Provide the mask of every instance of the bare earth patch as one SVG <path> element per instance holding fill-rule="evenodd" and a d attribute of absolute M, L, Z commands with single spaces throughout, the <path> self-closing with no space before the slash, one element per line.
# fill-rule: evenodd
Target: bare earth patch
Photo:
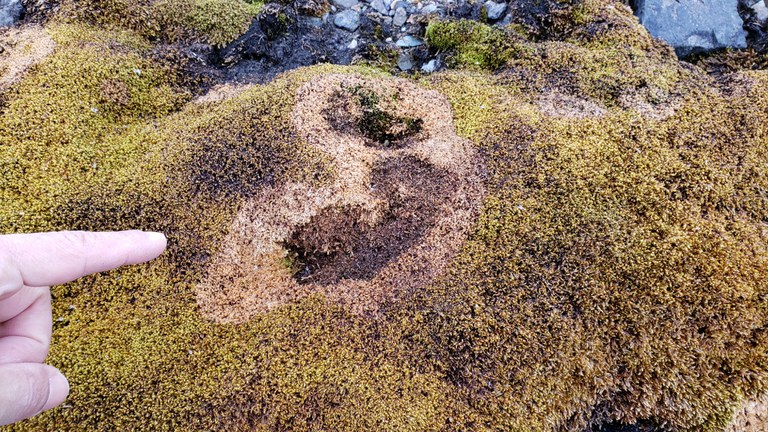
<path fill-rule="evenodd" d="M 258 313 L 317 292 L 360 313 L 374 313 L 382 302 L 421 288 L 442 274 L 461 246 L 479 212 L 484 192 L 481 161 L 470 142 L 456 135 L 449 102 L 437 92 L 424 90 L 403 79 L 378 80 L 352 75 L 329 75 L 313 81 L 298 89 L 298 100 L 293 113 L 293 127 L 312 145 L 331 156 L 337 174 L 332 185 L 316 188 L 302 183 L 283 184 L 266 190 L 246 202 L 232 223 L 220 252 L 211 259 L 207 276 L 197 287 L 198 302 L 203 315 L 220 322 L 241 322 Z"/>
<path fill-rule="evenodd" d="M 41 26 L 33 24 L 24 27 L 8 29 L 0 34 L 0 45 L 4 49 L 0 56 L 0 92 L 7 90 L 10 86 L 18 82 L 27 70 L 44 59 L 54 51 L 55 43 L 48 33 Z"/>

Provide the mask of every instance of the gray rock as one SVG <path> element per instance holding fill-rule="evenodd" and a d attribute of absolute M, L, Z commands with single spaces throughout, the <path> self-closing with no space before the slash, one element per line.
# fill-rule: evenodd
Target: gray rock
<path fill-rule="evenodd" d="M 393 19 L 393 25 L 396 27 L 400 27 L 404 25 L 406 21 L 408 16 L 407 11 L 403 8 L 401 7 L 396 9 Z"/>
<path fill-rule="evenodd" d="M 420 38 L 409 35 L 406 35 L 397 40 L 396 45 L 402 48 L 410 48 L 419 46 L 424 44 L 424 41 Z"/>
<path fill-rule="evenodd" d="M 765 2 L 761 0 L 750 7 L 755 13 L 757 18 L 761 21 L 765 21 L 768 17 L 768 8 Z"/>
<path fill-rule="evenodd" d="M 399 56 L 397 63 L 399 68 L 403 71 L 407 71 L 413 69 L 413 60 L 411 54 L 407 52 L 402 52 Z"/>
<path fill-rule="evenodd" d="M 500 21 L 495 24 L 500 27 L 505 27 L 511 23 L 513 18 L 513 14 L 510 12 L 504 16 L 504 18 Z"/>
<path fill-rule="evenodd" d="M 358 0 L 333 0 L 332 3 L 337 6 L 343 8 L 351 8 L 356 5 L 358 4 Z"/>
<path fill-rule="evenodd" d="M 439 66 L 439 62 L 435 59 L 433 59 L 421 66 L 421 72 L 428 74 L 433 72 L 436 71 Z"/>
<path fill-rule="evenodd" d="M 685 56 L 693 53 L 704 52 L 720 48 L 746 48 L 746 34 L 743 28 L 743 23 L 737 11 L 738 0 L 638 0 L 636 4 L 636 13 L 640 21 L 648 30 L 651 35 L 664 40 L 674 47 L 679 56 Z"/>
<path fill-rule="evenodd" d="M 360 18 L 359 13 L 348 9 L 340 12 L 335 16 L 334 20 L 334 24 L 338 27 L 348 31 L 353 32 L 359 27 L 360 23 Z"/>
<path fill-rule="evenodd" d="M 371 2 L 371 6 L 374 10 L 383 15 L 388 15 L 389 10 L 383 0 L 374 0 Z"/>
<path fill-rule="evenodd" d="M 0 0 L 0 26 L 10 26 L 17 22 L 21 16 L 23 11 L 23 7 L 20 0 Z"/>
<path fill-rule="evenodd" d="M 433 13 L 437 11 L 438 7 L 435 3 L 430 3 L 422 8 L 420 12 L 425 15 Z"/>
<path fill-rule="evenodd" d="M 317 28 L 321 28 L 325 24 L 323 19 L 318 17 L 309 17 L 307 18 L 306 19 L 306 23 L 311 26 Z"/>
<path fill-rule="evenodd" d="M 487 13 L 487 18 L 492 21 L 497 20 L 503 16 L 507 9 L 507 3 L 497 3 L 492 0 L 487 0 L 484 5 Z"/>

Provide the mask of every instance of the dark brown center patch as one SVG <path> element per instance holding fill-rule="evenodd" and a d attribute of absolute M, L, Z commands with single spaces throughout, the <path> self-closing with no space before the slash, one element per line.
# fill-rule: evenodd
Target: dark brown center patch
<path fill-rule="evenodd" d="M 313 217 L 310 222 L 299 227 L 286 245 L 295 261 L 295 278 L 300 284 L 311 283 L 321 285 L 335 284 L 344 279 L 370 280 L 389 262 L 396 259 L 417 242 L 433 226 L 441 205 L 449 198 L 457 186 L 456 181 L 446 171 L 435 168 L 412 156 L 405 156 L 386 160 L 373 168 L 371 176 L 371 194 L 385 203 L 383 214 L 379 223 L 371 227 L 361 220 L 361 208 L 326 209 Z"/>

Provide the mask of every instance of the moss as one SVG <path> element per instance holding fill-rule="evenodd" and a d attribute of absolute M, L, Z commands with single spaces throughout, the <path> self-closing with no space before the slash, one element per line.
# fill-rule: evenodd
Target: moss
<path fill-rule="evenodd" d="M 716 83 L 696 68 L 678 64 L 671 53 L 644 34 L 631 14 L 614 2 L 586 1 L 559 11 L 549 40 L 530 41 L 511 33 L 472 23 L 432 23 L 426 36 L 434 49 L 455 50 L 455 70 L 423 77 L 421 83 L 450 98 L 458 132 L 484 153 L 487 195 L 471 237 L 440 282 L 387 302 L 376 316 L 358 315 L 315 294 L 237 325 L 212 323 L 199 314 L 194 289 L 244 201 L 287 181 L 326 184 L 335 174 L 326 156 L 308 147 L 291 125 L 297 88 L 321 75 L 356 72 L 374 80 L 391 78 L 369 69 L 322 66 L 297 70 L 218 103 L 193 103 L 169 66 L 147 59 L 153 44 L 143 31 L 134 9 L 110 31 L 80 23 L 101 18 L 83 15 L 75 24 L 49 23 L 58 49 L 7 93 L 0 117 L 0 226 L 4 232 L 58 229 L 157 229 L 169 234 L 169 253 L 152 263 L 88 277 L 53 289 L 55 328 L 50 361 L 68 374 L 73 390 L 67 405 L 6 430 L 322 430 L 466 430 L 585 431 L 590 425 L 643 422 L 685 431 L 720 431 L 739 401 L 768 391 L 768 231 L 768 132 L 762 114 L 768 110 L 768 73 L 740 72 Z M 542 109 L 541 97 L 566 93 L 605 107 L 596 114 L 569 115 Z M 360 103 L 376 114 L 376 99 L 362 93 Z"/>
<path fill-rule="evenodd" d="M 193 30 L 204 36 L 207 41 L 215 46 L 223 46 L 235 39 L 247 30 L 250 25 L 252 19 L 258 11 L 259 7 L 237 0 L 196 0 L 189 15 L 185 18 Z"/>
<path fill-rule="evenodd" d="M 263 3 L 238 0 L 147 0 L 135 1 L 113 0 L 66 0 L 62 2 L 59 20 L 83 22 L 115 29 L 129 29 L 149 39 L 171 42 L 182 40 L 199 40 L 220 47 L 229 43 L 247 30 Z"/>
<path fill-rule="evenodd" d="M 428 25 L 426 31 L 426 41 L 430 47 L 439 50 L 455 50 L 455 54 L 452 58 L 452 63 L 459 66 L 491 70 L 495 70 L 507 62 L 516 53 L 519 48 L 509 34 L 499 29 L 473 21 L 462 20 L 453 22 L 443 21 L 433 22 Z"/>

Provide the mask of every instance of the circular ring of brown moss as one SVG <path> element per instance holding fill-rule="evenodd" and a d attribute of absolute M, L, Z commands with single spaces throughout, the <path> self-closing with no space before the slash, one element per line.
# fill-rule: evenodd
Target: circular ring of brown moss
<path fill-rule="evenodd" d="M 247 201 L 232 222 L 220 252 L 211 259 L 206 277 L 197 287 L 197 297 L 202 313 L 216 321 L 235 322 L 313 293 L 320 293 L 361 313 L 375 311 L 380 303 L 400 293 L 417 290 L 441 274 L 458 250 L 479 210 L 484 192 L 481 179 L 481 161 L 470 143 L 456 135 L 450 106 L 446 98 L 401 79 L 380 80 L 351 75 L 326 75 L 299 88 L 291 126 L 312 146 L 329 155 L 336 172 L 332 184 L 320 187 L 298 182 L 281 184 L 267 189 Z"/>

